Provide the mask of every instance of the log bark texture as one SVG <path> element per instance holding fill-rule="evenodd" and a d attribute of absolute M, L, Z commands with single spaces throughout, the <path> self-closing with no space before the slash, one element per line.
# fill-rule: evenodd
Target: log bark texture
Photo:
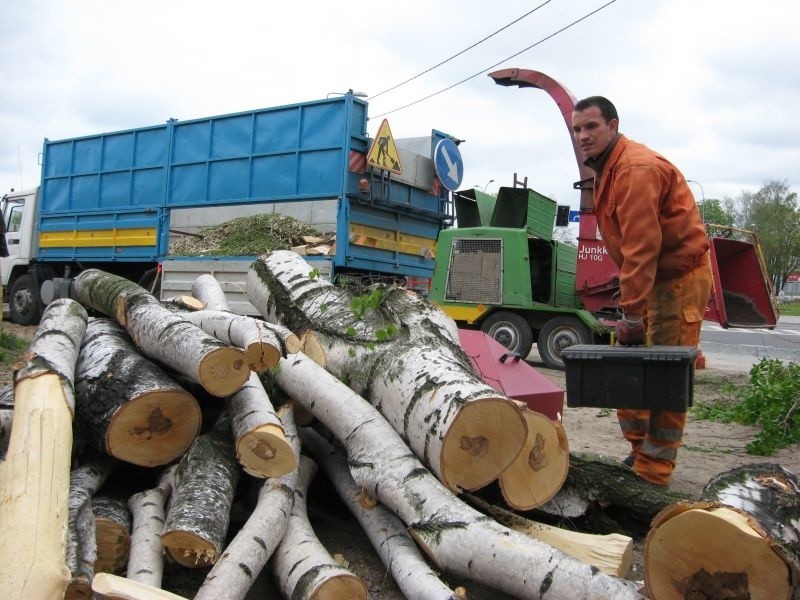
<path fill-rule="evenodd" d="M 92 509 L 92 498 L 112 473 L 116 462 L 109 457 L 99 455 L 72 471 L 70 479 L 68 528 L 66 554 L 66 563 L 72 577 L 63 597 L 71 600 L 91 598 L 91 582 L 94 576 L 94 566 L 97 556 L 95 519 Z"/>
<path fill-rule="evenodd" d="M 6 545 L 0 560 L 0 597 L 11 600 L 35 598 L 44 600 L 63 597 L 70 575 L 65 563 L 72 439 L 72 419 L 74 408 L 74 368 L 87 319 L 86 311 L 76 301 L 58 300 L 48 305 L 24 359 L 24 365 L 15 373 L 15 390 L 14 425 L 5 462 L 0 465 L 0 539 L 15 541 Z"/>
<path fill-rule="evenodd" d="M 125 331 L 110 319 L 94 319 L 88 324 L 78 359 L 76 388 L 77 400 L 76 424 L 83 437 L 96 449 L 127 462 L 142 466 L 156 466 L 169 463 L 183 455 L 199 432 L 202 419 L 200 408 L 195 398 L 175 382 L 158 366 L 141 355 Z"/>
<path fill-rule="evenodd" d="M 409 528 L 415 539 L 437 566 L 455 575 L 475 580 L 520 598 L 546 597 L 552 599 L 641 598 L 631 583 L 612 577 L 545 544 L 502 526 L 459 500 L 424 468 L 393 429 L 371 405 L 304 355 L 298 354 L 282 360 L 275 380 L 292 397 L 311 411 L 346 449 L 351 472 L 356 483 L 395 513 Z"/>
<path fill-rule="evenodd" d="M 696 597 L 702 593 L 706 597 L 739 599 L 758 598 L 781 600 L 791 599 L 798 588 L 797 550 L 800 539 L 800 483 L 795 475 L 776 464 L 765 463 L 741 466 L 712 478 L 704 491 L 705 501 L 674 504 L 667 507 L 655 517 L 645 544 L 644 568 L 647 589 L 654 598 L 669 600 Z"/>
<path fill-rule="evenodd" d="M 515 402 L 500 395 L 477 377 L 459 344 L 454 323 L 435 307 L 419 299 L 411 292 L 397 288 L 378 288 L 361 297 L 353 297 L 346 291 L 316 277 L 310 265 L 292 251 L 276 251 L 258 259 L 250 268 L 247 281 L 248 298 L 267 320 L 279 322 L 296 332 L 304 331 L 304 347 L 315 346 L 320 363 L 355 391 L 370 400 L 401 435 L 407 444 L 449 488 L 473 490 L 485 486 L 509 466 L 522 448 L 528 428 Z"/>
<path fill-rule="evenodd" d="M 368 589 L 365 581 L 337 563 L 316 537 L 307 516 L 306 501 L 309 484 L 317 469 L 316 464 L 308 456 L 301 455 L 298 467 L 299 473 L 294 492 L 293 506 L 284 535 L 273 556 L 272 567 L 284 597 L 296 600 L 311 600 L 317 598 L 347 598 L 351 600 L 367 600 Z"/>
<path fill-rule="evenodd" d="M 294 501 L 294 490 L 297 483 L 298 471 L 296 467 L 281 477 L 267 478 L 261 486 L 256 506 L 247 521 L 227 547 L 220 558 L 213 567 L 195 596 L 195 600 L 215 600 L 222 598 L 229 600 L 238 600 L 244 597 L 283 538 Z M 292 406 L 285 404 L 277 411 L 288 442 L 296 456 L 300 456 L 300 444 L 294 424 Z"/>
<path fill-rule="evenodd" d="M 588 530 L 603 532 L 611 531 L 628 533 L 634 537 L 646 534 L 653 518 L 660 510 L 673 503 L 690 500 L 688 495 L 648 483 L 640 478 L 630 469 L 616 461 L 588 453 L 572 453 L 569 458 L 570 466 L 565 483 L 551 500 L 534 510 L 535 514 L 557 519 L 572 519 Z"/>
<path fill-rule="evenodd" d="M 94 567 L 94 572 L 105 572 L 115 574 L 124 573 L 130 552 L 131 542 L 132 518 L 126 503 L 122 498 L 102 495 L 92 497 L 92 509 L 95 519 L 95 527 L 97 546 L 97 556 Z"/>
<path fill-rule="evenodd" d="M 4 460 L 10 439 L 13 422 L 14 399 L 13 398 L 13 383 L 0 390 L 0 461 Z"/>
<path fill-rule="evenodd" d="M 157 487 L 132 495 L 127 502 L 133 519 L 130 551 L 128 559 L 126 577 L 131 580 L 157 588 L 161 587 L 163 572 L 164 549 L 161 540 L 161 534 L 165 520 L 165 505 L 174 488 L 174 474 L 175 466 L 173 465 L 162 471 Z"/>
<path fill-rule="evenodd" d="M 229 417 L 224 412 L 211 431 L 198 437 L 178 464 L 174 474 L 175 480 L 174 492 L 170 502 L 161 538 L 167 553 L 177 562 L 185 567 L 200 568 L 215 564 L 224 546 L 234 494 L 241 473 L 235 455 Z"/>
<path fill-rule="evenodd" d="M 126 330 L 138 348 L 148 357 L 169 366 L 193 381 L 199 383 L 211 394 L 218 397 L 227 397 L 241 387 L 249 377 L 249 370 L 244 352 L 219 341 L 160 304 L 157 299 L 140 286 L 126 279 L 95 269 L 88 269 L 80 273 L 74 280 L 74 289 L 81 302 L 113 318 Z"/>
<path fill-rule="evenodd" d="M 353 479 L 348 466 L 346 456 L 312 429 L 304 428 L 301 432 L 303 448 L 323 469 L 342 500 L 361 525 L 381 559 L 391 573 L 399 588 L 407 598 L 418 600 L 451 600 L 459 596 L 446 585 L 430 567 L 403 523 L 394 513 L 361 490 Z"/>

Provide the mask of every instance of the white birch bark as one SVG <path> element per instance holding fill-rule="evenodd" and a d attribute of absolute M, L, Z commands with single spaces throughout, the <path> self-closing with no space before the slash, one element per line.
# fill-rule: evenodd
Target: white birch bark
<path fill-rule="evenodd" d="M 346 598 L 354 600 L 366 600 L 368 589 L 365 581 L 348 570 L 339 565 L 318 540 L 308 520 L 306 508 L 306 501 L 309 484 L 317 469 L 316 464 L 308 457 L 301 455 L 299 465 L 299 474 L 294 493 L 294 503 L 284 535 L 274 554 L 271 565 L 284 597 L 296 600 L 310 600 L 316 598 Z"/>
<path fill-rule="evenodd" d="M 195 398 L 167 376 L 161 368 L 140 354 L 124 330 L 110 319 L 93 319 L 87 327 L 78 359 L 76 388 L 77 400 L 76 426 L 84 439 L 97 449 L 127 462 L 143 466 L 156 466 L 169 463 L 183 455 L 199 432 L 202 419 L 201 410 Z"/>
<path fill-rule="evenodd" d="M 458 597 L 438 576 L 430 567 L 404 525 L 395 514 L 371 497 L 366 498 L 353 479 L 345 457 L 313 430 L 304 427 L 300 432 L 304 450 L 321 466 L 343 501 L 361 525 L 384 564 L 389 569 L 399 588 L 407 598 L 418 600 L 451 600 Z"/>
<path fill-rule="evenodd" d="M 223 597 L 227 600 L 239 600 L 245 596 L 283 537 L 294 500 L 294 489 L 297 483 L 298 471 L 296 467 L 281 477 L 266 479 L 260 489 L 256 506 L 247 521 L 227 547 L 220 558 L 208 574 L 194 600 L 216 600 Z M 300 455 L 300 445 L 294 425 L 292 407 L 286 403 L 278 411 L 287 439 L 296 455 Z"/>
<path fill-rule="evenodd" d="M 229 417 L 223 412 L 211 431 L 198 437 L 178 464 L 175 473 L 174 493 L 170 499 L 162 536 L 162 542 L 168 554 L 181 565 L 192 568 L 202 568 L 216 563 L 224 546 L 234 494 L 240 473 L 234 450 Z"/>
<path fill-rule="evenodd" d="M 66 550 L 66 564 L 72 576 L 65 595 L 69 597 L 88 597 L 94 572 L 94 566 L 97 556 L 95 519 L 92 510 L 92 498 L 111 474 L 115 466 L 113 459 L 98 454 L 94 459 L 72 471 L 70 479 L 67 541 Z"/>
<path fill-rule="evenodd" d="M 256 373 L 251 373 L 249 380 L 241 389 L 228 399 L 227 406 L 231 419 L 231 426 L 235 442 L 237 459 L 247 473 L 256 477 L 278 477 L 296 469 L 297 454 L 287 440 L 279 418 L 276 414 L 269 397 Z"/>
<path fill-rule="evenodd" d="M 245 350 L 250 369 L 259 373 L 273 369 L 277 364 L 281 356 L 282 343 L 276 334 L 264 321 L 223 311 L 201 310 L 196 312 L 182 313 L 183 317 L 207 333 L 223 342 Z"/>
<path fill-rule="evenodd" d="M 545 544 L 502 526 L 459 500 L 422 466 L 395 432 L 371 405 L 302 354 L 282 359 L 276 381 L 290 396 L 313 412 L 347 450 L 352 475 L 356 482 L 390 509 L 409 527 L 415 539 L 440 568 L 455 575 L 472 579 L 516 597 L 572 600 L 610 598 L 618 600 L 641 598 L 630 582 L 612 577 Z"/>
<path fill-rule="evenodd" d="M 0 462 L 4 460 L 10 439 L 13 422 L 14 401 L 13 394 L 13 383 L 0 390 Z"/>
<path fill-rule="evenodd" d="M 479 379 L 457 341 L 457 331 L 435 307 L 418 299 L 410 292 L 396 288 L 389 289 L 382 303 L 374 310 L 361 312 L 353 309 L 355 301 L 347 292 L 313 275 L 312 267 L 293 252 L 277 251 L 260 258 L 251 265 L 247 281 L 248 298 L 268 320 L 277 320 L 295 331 L 306 331 L 306 344 L 313 337 L 317 349 L 324 357 L 325 368 L 378 408 L 417 456 L 453 491 L 479 489 L 497 478 L 514 460 L 525 442 L 527 426 L 518 406 Z"/>
<path fill-rule="evenodd" d="M 156 487 L 133 495 L 127 502 L 133 518 L 131 545 L 127 568 L 127 578 L 156 588 L 161 588 L 164 564 L 164 551 L 160 536 L 165 520 L 165 504 L 173 489 L 175 465 L 164 470 Z"/>
<path fill-rule="evenodd" d="M 211 394 L 218 397 L 226 397 L 238 390 L 248 378 L 249 372 L 244 351 L 221 342 L 163 306 L 143 288 L 128 280 L 96 269 L 88 269 L 80 273 L 74 280 L 74 289 L 81 302 L 113 318 L 126 329 L 135 344 L 146 356 L 164 364 L 204 387 Z"/>
<path fill-rule="evenodd" d="M 206 309 L 212 311 L 228 311 L 229 307 L 222 287 L 218 280 L 211 274 L 202 274 L 194 280 L 191 290 L 191 295 L 204 303 Z"/>
<path fill-rule="evenodd" d="M 72 438 L 72 419 L 74 408 L 74 369 L 87 318 L 86 311 L 76 302 L 67 299 L 54 301 L 45 310 L 39 327 L 24 358 L 26 362 L 15 374 L 14 405 L 14 423 L 5 462 L 0 465 L 0 539 L 9 541 L 0 555 L 0 597 L 11 600 L 62 597 L 70 578 L 65 562 Z"/>

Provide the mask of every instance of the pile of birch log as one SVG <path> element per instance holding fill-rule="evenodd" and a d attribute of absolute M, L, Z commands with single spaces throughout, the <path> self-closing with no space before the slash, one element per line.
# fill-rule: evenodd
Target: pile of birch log
<path fill-rule="evenodd" d="M 95 269 L 82 272 L 75 280 L 76 301 L 63 299 L 49 304 L 11 390 L 0 396 L 0 531 L 7 543 L 0 565 L 0 598 L 178 598 L 161 588 L 166 562 L 209 571 L 194 598 L 243 598 L 263 569 L 268 568 L 286 598 L 368 598 L 367 582 L 335 560 L 317 539 L 306 513 L 307 490 L 318 468 L 323 471 L 364 530 L 403 594 L 409 598 L 463 598 L 470 581 L 522 598 L 682 598 L 713 585 L 731 597 L 789 598 L 797 585 L 798 511 L 800 492 L 795 476 L 775 465 L 719 478 L 700 502 L 688 503 L 666 492 L 641 510 L 655 519 L 647 539 L 644 592 L 640 583 L 623 579 L 631 565 L 632 539 L 622 534 L 588 535 L 551 527 L 520 516 L 519 509 L 564 516 L 586 513 L 623 487 L 643 506 L 644 487 L 622 467 L 587 482 L 574 476 L 588 469 L 571 468 L 566 436 L 560 425 L 504 396 L 478 378 L 460 345 L 454 321 L 413 293 L 397 287 L 377 286 L 358 296 L 323 279 L 298 253 L 277 250 L 252 263 L 246 293 L 262 320 L 230 313 L 221 287 L 210 274 L 197 278 L 190 295 L 162 302 L 131 281 Z M 231 531 L 230 515 L 240 481 L 245 479 L 260 482 L 245 522 Z M 721 553 L 692 552 L 708 535 L 742 547 L 742 558 L 733 564 Z M 470 493 L 498 483 L 506 509 Z M 452 589 L 440 574 L 465 585 Z"/>

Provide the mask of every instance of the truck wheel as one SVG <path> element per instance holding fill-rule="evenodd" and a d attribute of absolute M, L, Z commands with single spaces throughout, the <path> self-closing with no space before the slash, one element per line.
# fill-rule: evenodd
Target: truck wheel
<path fill-rule="evenodd" d="M 529 325 L 525 318 L 516 313 L 508 311 L 499 311 L 489 316 L 481 326 L 481 330 L 490 336 L 510 351 L 520 355 L 523 359 L 527 357 L 531 350 L 533 342 L 533 334 Z"/>
<path fill-rule="evenodd" d="M 42 310 L 41 304 L 35 279 L 32 274 L 25 274 L 16 279 L 12 285 L 10 291 L 10 296 L 8 299 L 11 319 L 15 324 L 26 326 L 37 324 L 41 318 Z"/>
<path fill-rule="evenodd" d="M 563 370 L 565 365 L 561 355 L 563 349 L 574 345 L 591 343 L 591 333 L 588 327 L 577 318 L 568 316 L 559 316 L 548 320 L 542 328 L 538 336 L 537 347 L 540 356 L 547 367 Z"/>

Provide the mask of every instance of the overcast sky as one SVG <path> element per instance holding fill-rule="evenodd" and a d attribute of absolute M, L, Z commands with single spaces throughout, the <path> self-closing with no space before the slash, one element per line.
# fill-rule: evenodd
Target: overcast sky
<path fill-rule="evenodd" d="M 769 179 L 787 180 L 793 191 L 800 190 L 800 43 L 800 3 L 796 0 L 618 0 L 561 33 L 555 33 L 606 4 L 609 0 L 552 0 L 527 17 L 441 67 L 369 102 L 369 135 L 375 135 L 384 114 L 480 73 L 470 80 L 432 98 L 387 116 L 395 138 L 425 136 L 435 128 L 467 141 L 460 146 L 466 169 L 462 187 L 511 185 L 513 174 L 528 178 L 529 186 L 563 203 L 578 207 L 578 194 L 571 187 L 578 173 L 568 132 L 554 102 L 541 90 L 497 86 L 483 71 L 517 67 L 542 71 L 567 86 L 575 96 L 606 95 L 618 106 L 622 133 L 661 152 L 681 169 L 698 197 L 721 198 L 759 189 Z M 118 0 L 0 0 L 0 192 L 39 184 L 38 158 L 44 137 L 52 140 L 158 124 L 170 118 L 188 119 L 318 99 L 350 88 L 374 95 L 437 64 L 520 17 L 544 1 L 426 0 L 359 2 L 312 0 L 289 2 Z M 553 35 L 515 58 L 505 59 Z"/>

